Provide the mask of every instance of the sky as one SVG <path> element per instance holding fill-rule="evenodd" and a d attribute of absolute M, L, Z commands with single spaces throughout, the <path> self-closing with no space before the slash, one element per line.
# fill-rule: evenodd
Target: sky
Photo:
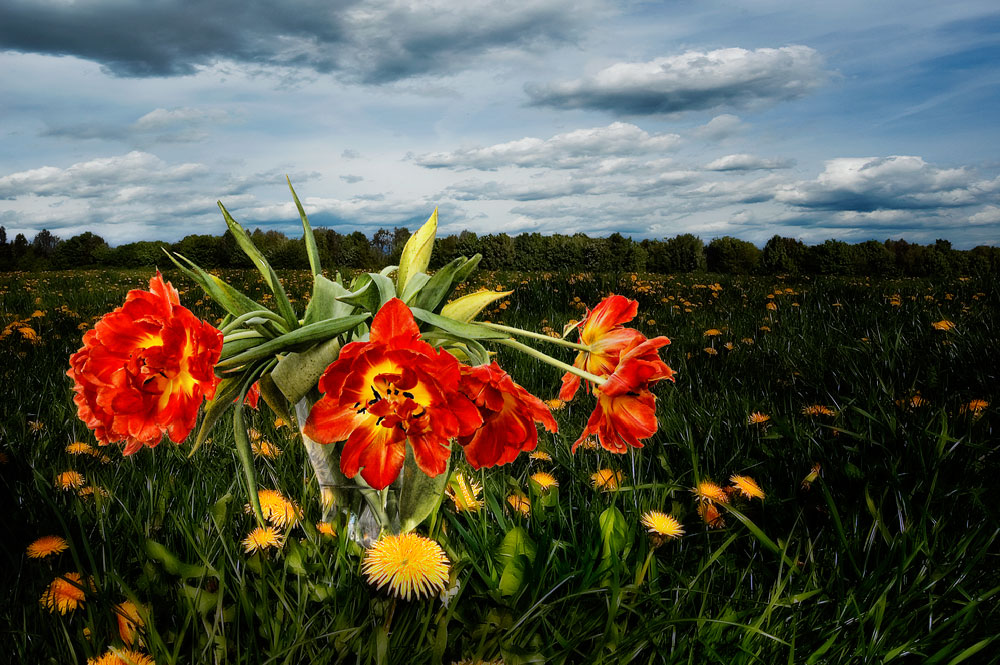
<path fill-rule="evenodd" d="M 114 245 L 140 240 L 176 241 L 189 234 L 223 234 L 219 200 L 245 227 L 302 235 L 285 177 L 289 177 L 313 224 L 347 233 L 405 226 L 413 230 L 438 207 L 441 233 L 554 233 L 666 238 L 689 232 L 707 241 L 727 234 L 762 245 L 776 234 L 816 244 L 832 238 L 852 242 L 901 238 L 925 244 L 944 237 L 960 250 L 1000 241 L 1000 8 L 994 0 L 839 0 L 833 4 L 789 1 L 415 0 L 1 0 L 0 5 L 0 220 L 9 238 L 46 229 L 64 239 L 90 230 Z"/>

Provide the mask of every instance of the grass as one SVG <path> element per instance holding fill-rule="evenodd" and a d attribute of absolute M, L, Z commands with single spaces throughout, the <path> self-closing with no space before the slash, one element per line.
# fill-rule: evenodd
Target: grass
<path fill-rule="evenodd" d="M 556 412 L 560 433 L 540 432 L 539 445 L 552 462 L 520 458 L 511 465 L 478 473 L 452 462 L 485 488 L 480 512 L 457 512 L 449 500 L 421 530 L 441 543 L 453 565 L 446 600 L 401 601 L 373 589 L 360 574 L 361 550 L 338 527 L 336 538 L 317 533 L 318 493 L 292 429 L 277 428 L 267 407 L 252 415 L 251 426 L 284 451 L 277 459 L 257 458 L 258 483 L 294 499 L 305 512 L 278 552 L 246 555 L 242 543 L 253 523 L 230 432 L 222 426 L 194 457 L 169 442 L 124 459 L 114 450 L 102 449 L 109 459 L 66 453 L 67 444 L 94 439 L 77 419 L 65 370 L 85 328 L 148 282 L 148 272 L 0 274 L 0 313 L 3 317 L 0 440 L 4 533 L 0 638 L 24 662 L 83 663 L 121 644 L 113 607 L 127 598 L 147 608 L 144 651 L 161 663 L 443 663 L 501 659 L 506 663 L 975 663 L 996 661 L 1000 590 L 1000 516 L 991 491 L 998 476 L 996 331 L 1000 329 L 1000 290 L 990 281 L 729 278 L 697 276 L 481 273 L 478 284 L 517 290 L 485 315 L 495 321 L 531 329 L 559 329 L 611 291 L 640 301 L 636 328 L 673 339 L 662 355 L 678 374 L 677 384 L 657 386 L 659 430 L 644 448 L 620 457 L 601 450 L 568 451 L 593 407 L 583 395 Z M 709 528 L 700 520 L 690 488 L 706 477 L 724 485 L 733 473 L 753 476 L 768 496 L 723 510 L 724 528 Z M 38 600 L 55 575 L 78 570 L 95 582 L 83 606 L 65 615 L 50 614 Z M 557 393 L 560 373 L 501 347 L 497 360 L 525 388 L 547 400 Z M 638 519 L 647 509 L 671 513 L 683 523 L 687 535 L 656 548 Z M 51 560 L 27 559 L 26 545 L 49 533 L 67 538 L 71 549 Z M 167 274 L 195 314 L 214 322 L 220 312 L 178 274 Z M 77 469 L 97 491 L 85 497 L 55 487 L 56 473 Z M 606 467 L 623 474 L 618 492 L 595 492 L 590 475 Z M 281 274 L 298 308 L 306 298 L 307 274 Z M 540 469 L 552 473 L 560 484 L 546 493 L 527 480 Z M 519 515 L 506 500 L 514 492 L 530 500 L 531 516 Z M 259 295 L 262 287 L 249 272 L 225 275 Z M 809 405 L 826 405 L 835 415 L 805 415 Z M 753 411 L 771 416 L 763 426 L 747 424 Z M 991 403 L 977 415 L 967 405 L 976 398 Z M 950 332 L 931 327 L 944 318 L 957 324 Z M 816 463 L 822 471 L 812 483 L 802 483 Z"/>

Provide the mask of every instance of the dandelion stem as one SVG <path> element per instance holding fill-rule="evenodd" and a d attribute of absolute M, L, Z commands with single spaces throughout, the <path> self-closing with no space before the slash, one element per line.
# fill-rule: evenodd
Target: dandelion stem
<path fill-rule="evenodd" d="M 589 346 L 569 341 L 562 338 L 553 337 L 540 333 L 525 330 L 500 324 L 485 322 L 478 322 L 482 325 L 493 329 L 539 340 L 589 353 L 592 349 Z"/>
<path fill-rule="evenodd" d="M 492 341 L 513 348 L 539 360 L 570 373 L 574 374 L 599 386 L 603 385 L 607 379 L 593 374 L 569 364 L 559 361 L 544 353 L 524 344 L 512 339 L 490 340 Z"/>

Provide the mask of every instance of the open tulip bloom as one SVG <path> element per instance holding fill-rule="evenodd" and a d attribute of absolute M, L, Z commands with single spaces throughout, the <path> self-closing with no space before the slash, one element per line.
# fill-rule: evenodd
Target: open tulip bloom
<path fill-rule="evenodd" d="M 300 319 L 270 264 L 220 202 L 229 230 L 264 278 L 276 307 L 267 308 L 177 253 L 168 257 L 227 311 L 219 330 L 181 306 L 178 292 L 156 272 L 148 291 L 132 290 L 123 305 L 102 318 L 83 338 L 83 347 L 69 359 L 78 414 L 102 445 L 121 444 L 125 455 L 156 446 L 165 435 L 179 444 L 193 432 L 201 410 L 204 414 L 191 454 L 202 444 L 223 415 L 230 411 L 250 504 L 264 525 L 243 411 L 261 396 L 284 422 L 297 422 L 321 491 L 325 521 L 339 512 L 355 520 L 365 507 L 379 531 L 410 532 L 437 507 L 447 485 L 452 457 L 458 449 L 475 470 L 502 465 L 537 447 L 539 424 L 554 434 L 558 426 L 546 403 L 520 386 L 491 357 L 486 345 L 505 345 L 565 371 L 559 399 L 571 401 L 582 383 L 597 405 L 572 450 L 594 434 L 606 450 L 621 453 L 640 446 L 658 430 L 652 385 L 675 374 L 658 356 L 668 338 L 648 338 L 626 325 L 638 314 L 637 302 L 612 294 L 587 313 L 577 328 L 578 342 L 475 319 L 483 309 L 510 292 L 481 291 L 448 301 L 457 286 L 468 278 L 482 257 L 457 258 L 431 275 L 427 273 L 437 226 L 437 212 L 407 241 L 398 266 L 358 276 L 349 284 L 323 276 L 310 224 L 293 189 L 292 194 L 300 214 L 313 280 L 312 296 Z M 565 363 L 519 341 L 515 337 L 561 345 L 577 352 L 573 364 Z"/>

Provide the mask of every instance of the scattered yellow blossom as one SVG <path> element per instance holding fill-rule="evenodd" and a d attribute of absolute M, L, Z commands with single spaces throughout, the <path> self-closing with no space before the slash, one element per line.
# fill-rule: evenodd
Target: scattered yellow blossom
<path fill-rule="evenodd" d="M 757 498 L 762 500 L 765 498 L 765 494 L 755 480 L 748 476 L 734 475 L 729 478 L 733 488 L 746 498 L 751 499 Z"/>
<path fill-rule="evenodd" d="M 601 469 L 591 475 L 592 484 L 595 490 L 610 492 L 616 491 L 620 486 L 623 476 L 621 472 L 610 469 Z"/>
<path fill-rule="evenodd" d="M 68 543 L 64 538 L 54 535 L 48 535 L 38 539 L 29 544 L 26 551 L 29 558 L 43 558 L 61 553 L 69 547 Z"/>
<path fill-rule="evenodd" d="M 762 425 L 771 420 L 770 416 L 761 412 L 752 412 L 748 417 L 748 425 Z"/>
<path fill-rule="evenodd" d="M 722 503 L 728 503 L 729 497 L 723 488 L 709 480 L 702 480 L 696 487 L 691 490 L 699 502 L 704 502 L 711 503 L 715 502 Z"/>
<path fill-rule="evenodd" d="M 68 470 L 57 474 L 55 481 L 55 485 L 58 489 L 67 490 L 78 489 L 84 485 L 86 481 L 83 475 L 76 471 L 72 470 Z"/>
<path fill-rule="evenodd" d="M 252 553 L 265 550 L 269 548 L 276 548 L 281 546 L 281 537 L 274 527 L 257 527 L 251 531 L 248 535 L 242 542 L 247 553 Z"/>
<path fill-rule="evenodd" d="M 544 471 L 540 471 L 530 476 L 530 480 L 534 483 L 538 485 L 540 489 L 547 490 L 553 487 L 558 487 L 559 484 L 556 478 L 549 473 Z"/>
<path fill-rule="evenodd" d="M 81 574 L 74 572 L 70 572 L 55 579 L 47 588 L 40 598 L 41 604 L 52 613 L 66 614 L 67 611 L 73 611 L 84 603 L 85 595 L 85 588 L 94 589 L 93 584 L 89 580 L 85 582 Z"/>
<path fill-rule="evenodd" d="M 449 562 L 442 548 L 433 540 L 411 532 L 406 534 L 385 536 L 366 551 L 361 571 L 368 577 L 368 581 L 379 589 L 387 586 L 393 595 L 409 600 L 412 595 L 418 598 L 444 590 L 448 580 Z"/>

